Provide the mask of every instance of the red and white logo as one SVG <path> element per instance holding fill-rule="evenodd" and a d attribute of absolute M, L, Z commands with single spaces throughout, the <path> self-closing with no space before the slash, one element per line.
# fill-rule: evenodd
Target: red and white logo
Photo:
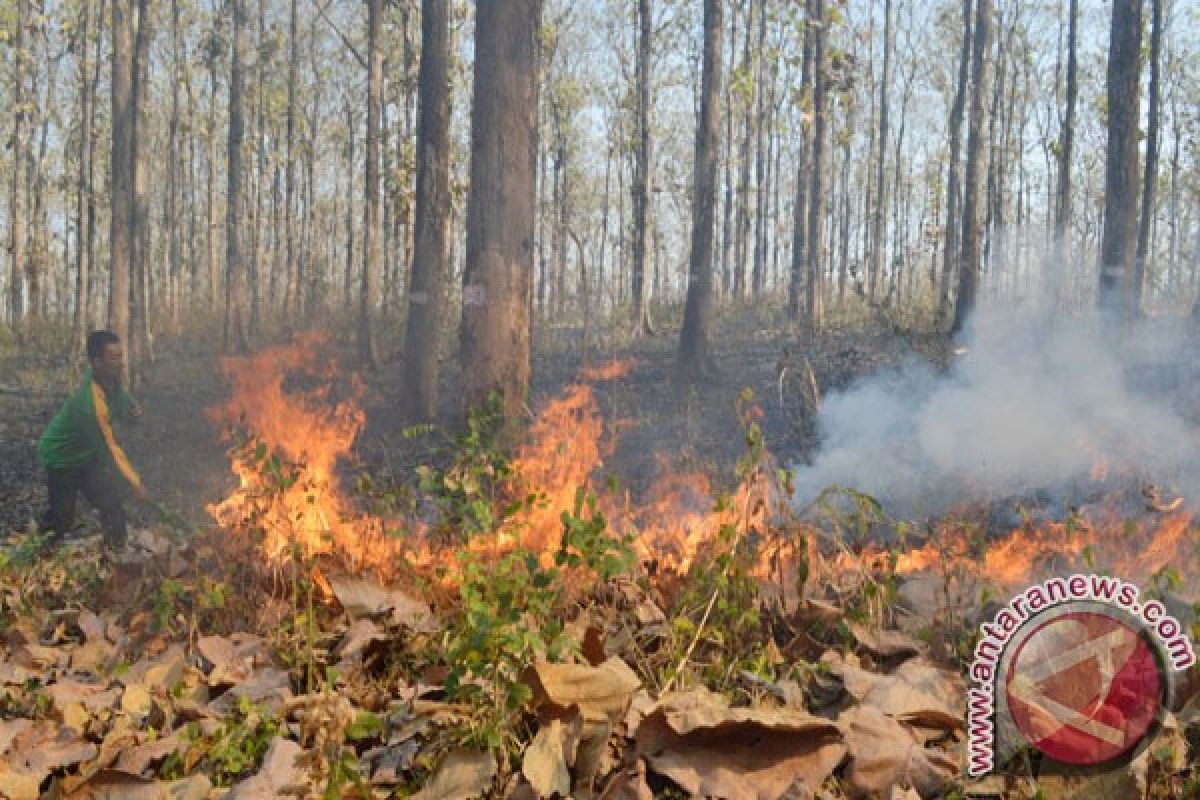
<path fill-rule="evenodd" d="M 1057 609 L 1034 623 L 1025 635 L 1014 636 L 1007 670 L 1000 676 L 1012 722 L 1030 745 L 1060 763 L 1082 766 L 1102 765 L 1129 755 L 1153 731 L 1163 706 L 1167 678 L 1152 646 L 1139 628 L 1103 611 Z"/>

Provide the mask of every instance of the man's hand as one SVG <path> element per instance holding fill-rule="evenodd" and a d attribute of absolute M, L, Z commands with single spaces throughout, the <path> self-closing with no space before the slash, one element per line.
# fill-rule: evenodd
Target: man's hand
<path fill-rule="evenodd" d="M 143 416 L 143 407 L 135 400 L 131 400 L 129 411 L 130 419 L 137 420 Z"/>
<path fill-rule="evenodd" d="M 132 491 L 134 496 L 139 502 L 146 503 L 150 503 L 150 494 L 144 485 L 139 483 L 132 486 Z"/>

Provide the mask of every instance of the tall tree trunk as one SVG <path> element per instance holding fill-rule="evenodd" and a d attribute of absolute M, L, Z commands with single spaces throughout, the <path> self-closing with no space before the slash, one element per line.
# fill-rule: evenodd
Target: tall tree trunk
<path fill-rule="evenodd" d="M 1140 316 L 1147 258 L 1149 251 L 1151 228 L 1156 209 L 1156 195 L 1159 151 L 1161 86 L 1160 72 L 1163 24 L 1163 0 L 1150 0 L 1152 12 L 1149 99 L 1145 166 L 1140 221 L 1138 233 L 1135 267 L 1132 289 L 1131 309 L 1134 316 Z"/>
<path fill-rule="evenodd" d="M 795 183 L 795 194 L 793 206 L 793 239 L 788 298 L 788 311 L 790 319 L 798 320 L 801 308 L 801 293 L 807 261 L 807 214 L 808 194 L 811 182 L 808 161 L 811 125 L 807 114 L 802 114 Z M 815 29 L 814 10 L 815 0 L 806 0 L 801 79 L 801 108 L 807 111 L 806 102 L 810 96 Z"/>
<path fill-rule="evenodd" d="M 822 249 L 823 213 L 825 196 L 824 177 L 825 130 L 827 126 L 825 101 L 826 89 L 826 61 L 825 57 L 828 21 L 825 9 L 825 0 L 813 0 L 812 7 L 816 21 L 813 48 L 813 133 L 810 200 L 808 206 L 808 239 L 806 295 L 806 321 L 809 334 L 815 334 L 821 325 L 822 279 Z"/>
<path fill-rule="evenodd" d="M 880 114 L 878 152 L 879 157 L 876 166 L 876 175 L 869 272 L 869 298 L 874 301 L 881 277 L 883 252 L 886 242 L 884 212 L 887 196 L 885 173 L 887 147 L 889 140 L 889 107 L 888 96 L 890 85 L 890 75 L 892 48 L 892 0 L 885 0 L 884 11 L 885 19 L 882 75 L 880 89 Z"/>
<path fill-rule="evenodd" d="M 130 303 L 132 239 L 132 208 L 134 200 L 134 155 L 133 151 L 134 111 L 132 11 L 131 0 L 112 0 L 112 64 L 111 87 L 112 111 L 111 119 L 112 143 L 110 188 L 111 206 L 110 252 L 111 256 L 108 327 L 128 348 L 130 340 Z M 128 359 L 124 377 L 128 378 Z"/>
<path fill-rule="evenodd" d="M 709 328 L 712 300 L 714 210 L 719 143 L 718 128 L 720 113 L 722 66 L 722 0 L 704 0 L 704 37 L 700 117 L 696 129 L 695 160 L 695 181 L 687 295 L 684 320 L 677 359 L 678 371 L 684 379 L 695 380 L 712 372 L 709 338 Z"/>
<path fill-rule="evenodd" d="M 418 71 L 419 100 L 416 157 L 415 242 L 406 336 L 405 384 L 409 389 L 407 410 L 410 416 L 428 420 L 435 417 L 438 400 L 440 334 L 445 316 L 448 269 L 447 253 L 450 207 L 449 166 L 450 150 L 449 131 L 451 108 L 449 20 L 452 0 L 421 0 L 422 47 Z"/>
<path fill-rule="evenodd" d="M 638 0 L 638 17 L 639 27 L 637 60 L 638 124 L 638 144 L 633 184 L 633 287 L 633 325 L 635 335 L 654 333 L 648 310 L 649 284 L 647 273 L 647 258 L 650 212 L 652 141 L 650 126 L 650 55 L 652 31 L 652 20 L 650 0 Z"/>
<path fill-rule="evenodd" d="M 765 89 L 765 65 L 767 0 L 761 0 L 757 47 L 755 87 L 757 96 L 755 120 L 756 135 L 755 154 L 755 242 L 752 276 L 752 292 L 755 297 L 762 295 L 766 280 L 765 227 L 767 223 L 765 208 L 767 187 L 765 177 L 767 153 L 765 143 L 767 93 Z"/>
<path fill-rule="evenodd" d="M 480 405 L 494 389 L 500 392 L 505 413 L 513 420 L 522 410 L 530 378 L 529 293 L 533 262 L 533 233 L 536 208 L 535 193 L 536 125 L 538 118 L 538 36 L 541 14 L 541 0 L 497 0 L 477 6 L 475 69 L 472 110 L 470 188 L 467 217 L 467 251 L 461 349 L 464 378 L 464 399 L 468 407 Z"/>
<path fill-rule="evenodd" d="M 131 154 L 133 173 L 133 198 L 131 210 L 131 262 L 130 331 L 128 367 L 132 382 L 140 382 L 142 369 L 152 356 L 148 308 L 150 247 L 148 168 L 145 156 L 146 149 L 144 140 L 149 138 L 148 123 L 149 45 L 154 31 L 149 0 L 138 0 L 133 60 L 133 101 L 131 145 Z"/>
<path fill-rule="evenodd" d="M 90 181 L 92 172 L 91 161 L 94 117 L 91 108 L 94 101 L 92 80 L 91 49 L 92 2 L 82 3 L 79 37 L 80 47 L 80 115 L 79 166 L 77 189 L 77 227 L 75 309 L 74 332 L 77 355 L 82 353 L 89 327 L 89 279 L 91 251 L 88 242 Z"/>
<path fill-rule="evenodd" d="M 245 281 L 245 267 L 242 260 L 241 227 L 244 212 L 242 190 L 244 122 L 244 69 L 246 46 L 245 0 L 230 0 L 232 11 L 232 45 L 229 100 L 229 125 L 227 147 L 226 257 L 225 272 L 225 319 L 223 340 L 224 348 L 228 351 L 235 346 L 241 352 L 247 346 L 244 313 Z"/>
<path fill-rule="evenodd" d="M 1070 0 L 1069 9 L 1065 112 L 1059 156 L 1055 224 L 1055 243 L 1057 258 L 1052 266 L 1050 278 L 1053 304 L 1057 306 L 1060 299 L 1067 267 L 1072 209 L 1072 170 L 1078 83 L 1077 35 L 1078 21 L 1078 0 Z"/>
<path fill-rule="evenodd" d="M 172 61 L 171 104 L 168 137 L 168 171 L 167 222 L 169 238 L 169 300 L 173 321 L 177 327 L 179 320 L 180 301 L 182 281 L 182 247 L 180 229 L 182 222 L 179 211 L 180 188 L 179 184 L 180 160 L 179 148 L 181 63 L 181 41 L 179 0 L 171 0 Z"/>
<path fill-rule="evenodd" d="M 221 290 L 221 265 L 218 255 L 217 188 L 216 184 L 217 178 L 216 164 L 218 155 L 217 140 L 217 56 L 211 52 L 206 55 L 209 74 L 209 115 L 207 133 L 207 142 L 208 146 L 207 163 L 206 233 L 209 300 L 209 311 L 215 315 L 220 306 Z"/>
<path fill-rule="evenodd" d="M 25 247 L 26 237 L 24 197 L 20 186 L 25 147 L 24 138 L 27 100 L 25 94 L 26 86 L 25 67 L 28 57 L 24 50 L 25 28 L 28 23 L 28 0 L 17 0 L 14 43 L 14 83 L 12 105 L 14 109 L 11 148 L 13 160 L 10 202 L 8 211 L 10 240 L 9 245 L 10 259 L 8 316 L 12 326 L 16 328 L 20 321 L 23 310 L 23 289 L 22 284 L 26 260 Z"/>
<path fill-rule="evenodd" d="M 955 309 L 953 333 L 961 333 L 975 305 L 981 261 L 981 196 L 984 192 L 985 130 L 987 124 L 988 68 L 991 48 L 992 0 L 977 0 L 972 58 L 972 87 L 969 117 L 960 260 L 959 265 L 959 288 Z"/>
<path fill-rule="evenodd" d="M 1134 298 L 1130 287 L 1136 249 L 1138 158 L 1139 91 L 1142 0 L 1113 0 L 1107 74 L 1108 134 L 1105 174 L 1105 209 L 1097 303 L 1102 312 L 1111 318 L 1132 311 Z"/>
<path fill-rule="evenodd" d="M 748 274 L 748 244 L 750 220 L 749 202 L 751 165 L 751 145 L 753 130 L 753 99 L 758 87 L 751 79 L 749 96 L 743 97 L 742 134 L 739 159 L 740 163 L 736 197 L 736 224 L 734 246 L 734 296 L 739 300 L 745 299 Z M 755 13 L 759 0 L 748 0 L 746 25 L 743 38 L 741 69 L 747 72 L 752 70 L 753 51 L 752 47 Z"/>
<path fill-rule="evenodd" d="M 360 297 L 357 332 L 357 346 L 359 363 L 373 369 L 376 363 L 372 326 L 372 315 L 376 301 L 381 256 L 380 249 L 380 232 L 381 212 L 379 182 L 379 149 L 383 50 L 380 40 L 382 21 L 382 0 L 368 0 L 368 97 L 364 187 L 365 199 L 364 252 L 363 273 L 360 284 Z"/>
<path fill-rule="evenodd" d="M 353 178 L 355 158 L 355 135 L 356 121 L 353 109 L 347 99 L 346 109 L 346 166 L 345 171 L 346 179 L 345 202 L 345 244 L 343 269 L 343 308 L 347 310 L 353 307 L 354 235 L 354 215 L 355 211 Z"/>
<path fill-rule="evenodd" d="M 296 263 L 295 240 L 295 205 L 296 201 L 295 148 L 297 106 L 297 77 L 300 57 L 298 23 L 298 0 L 289 0 L 289 54 L 287 80 L 286 141 L 284 204 L 284 227 L 285 249 L 283 311 L 286 327 L 291 328 L 291 313 L 293 309 L 300 309 L 301 286 Z"/>
<path fill-rule="evenodd" d="M 961 195 L 960 176 L 960 152 L 962 119 L 965 107 L 971 54 L 972 28 L 972 0 L 963 0 L 963 36 L 960 55 L 957 87 L 949 119 L 949 158 L 947 185 L 944 248 L 938 307 L 941 314 L 947 310 L 951 276 L 957 274 L 954 268 L 958 263 L 959 254 L 960 212 L 959 204 Z"/>

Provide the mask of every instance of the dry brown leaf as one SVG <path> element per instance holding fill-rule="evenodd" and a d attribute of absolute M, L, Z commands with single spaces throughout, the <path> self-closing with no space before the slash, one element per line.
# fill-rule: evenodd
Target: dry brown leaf
<path fill-rule="evenodd" d="M 846 780 L 851 797 L 876 797 L 891 791 L 893 787 L 914 788 L 924 797 L 932 797 L 958 772 L 955 760 L 943 753 L 923 747 L 912 732 L 899 722 L 872 706 L 864 705 L 845 711 L 838 720 L 843 726 L 850 759 L 846 771 Z"/>
<path fill-rule="evenodd" d="M 951 730 L 962 729 L 965 725 L 962 709 L 965 708 L 965 688 L 961 676 L 954 672 L 939 668 L 922 657 L 906 661 L 891 675 L 887 676 L 862 699 L 864 703 L 876 706 L 884 713 L 903 721 Z"/>
<path fill-rule="evenodd" d="M 610 780 L 597 800 L 654 800 L 654 795 L 646 781 L 646 771 L 645 762 L 639 758 L 637 765 L 621 771 Z"/>
<path fill-rule="evenodd" d="M 342 638 L 335 652 L 340 659 L 349 659 L 358 657 L 368 646 L 376 642 L 386 641 L 387 636 L 371 619 L 361 618 L 354 621 L 348 628 Z"/>
<path fill-rule="evenodd" d="M 15 718 L 13 719 L 0 719 L 0 755 L 4 755 L 17 737 L 31 728 L 34 724 L 32 720 L 21 718 Z"/>
<path fill-rule="evenodd" d="M 577 715 L 575 725 L 569 725 L 558 719 L 553 719 L 541 727 L 523 755 L 522 772 L 532 788 L 542 797 L 550 797 L 556 794 L 566 797 L 571 791 L 570 767 L 574 762 L 579 738 L 581 723 Z"/>
<path fill-rule="evenodd" d="M 488 752 L 459 749 L 451 752 L 433 776 L 422 789 L 412 796 L 411 800 L 467 800 L 480 796 L 491 787 L 497 771 L 496 762 Z"/>
<path fill-rule="evenodd" d="M 38 800 L 40 793 L 40 784 L 46 775 L 22 773 L 9 770 L 0 772 L 0 796 L 12 800 Z"/>
<path fill-rule="evenodd" d="M 249 680 L 236 685 L 209 704 L 209 708 L 217 714 L 222 715 L 230 713 L 237 705 L 239 698 L 244 697 L 252 703 L 264 704 L 273 712 L 277 713 L 292 696 L 288 672 L 273 668 L 267 668 L 255 672 Z"/>
<path fill-rule="evenodd" d="M 857 642 L 864 648 L 878 658 L 889 658 L 916 655 L 920 650 L 920 644 L 914 639 L 901 632 L 889 630 L 875 630 L 856 623 L 848 623 L 848 627 Z"/>
<path fill-rule="evenodd" d="M 366 579 L 349 575 L 332 575 L 328 580 L 334 596 L 351 617 L 375 617 L 387 615 L 391 623 L 420 631 L 432 631 L 437 629 L 431 609 L 422 601 L 397 588 L 386 588 Z"/>
<path fill-rule="evenodd" d="M 599 721 L 623 715 L 628 708 L 634 692 L 641 686 L 640 680 L 624 661 L 614 655 L 598 667 L 579 664 L 557 664 L 538 662 L 533 668 L 535 691 L 556 705 L 564 707 L 577 705 L 587 721 Z"/>
<path fill-rule="evenodd" d="M 45 688 L 44 693 L 51 699 L 54 709 L 61 715 L 68 705 L 76 703 L 92 713 L 114 706 L 120 694 L 119 689 L 108 689 L 106 685 L 84 683 L 66 680 L 57 682 Z"/>
<path fill-rule="evenodd" d="M 253 670 L 238 653 L 232 641 L 221 636 L 211 635 L 198 638 L 197 650 L 211 666 L 208 673 L 208 681 L 211 686 L 241 682 L 247 679 Z"/>
<path fill-rule="evenodd" d="M 212 792 L 212 784 L 205 775 L 196 775 L 173 782 L 164 782 L 140 779 L 120 772 L 105 771 L 100 772 L 74 791 L 66 795 L 66 800 L 206 800 Z"/>
<path fill-rule="evenodd" d="M 300 745 L 294 741 L 277 736 L 269 746 L 258 773 L 232 787 L 222 800 L 273 800 L 283 795 L 288 788 L 305 784 L 305 774 L 297 765 L 297 760 L 304 752 Z"/>
<path fill-rule="evenodd" d="M 783 797 L 811 797 L 842 760 L 846 751 L 838 725 L 794 709 L 765 710 L 727 707 L 722 696 L 703 690 L 664 697 L 656 709 L 643 720 L 636 731 L 637 753 L 647 760 L 652 770 L 667 777 L 692 795 L 713 795 L 736 800 L 776 800 Z"/>
<path fill-rule="evenodd" d="M 133 748 L 125 750 L 120 754 L 115 766 L 116 771 L 130 775 L 141 775 L 146 769 L 152 765 L 160 763 L 170 755 L 180 750 L 183 744 L 177 731 L 168 735 L 144 742 Z"/>

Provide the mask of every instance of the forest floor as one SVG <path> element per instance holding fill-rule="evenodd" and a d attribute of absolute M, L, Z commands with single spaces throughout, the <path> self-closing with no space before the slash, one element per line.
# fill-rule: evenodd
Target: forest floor
<path fill-rule="evenodd" d="M 955 346 L 946 336 L 899 335 L 893 330 L 823 333 L 815 342 L 750 312 L 720 321 L 713 347 L 718 377 L 682 389 L 673 379 L 673 333 L 638 340 L 597 340 L 590 365 L 623 364 L 619 378 L 584 380 L 578 330 L 541 330 L 530 407 L 534 433 L 546 439 L 512 461 L 515 485 L 543 492 L 544 515 L 536 501 L 501 511 L 515 492 L 488 494 L 506 465 L 485 436 L 464 437 L 457 374 L 447 366 L 438 431 L 416 431 L 396 411 L 403 388 L 394 358 L 362 377 L 366 424 L 338 469 L 345 496 L 377 508 L 404 496 L 408 517 L 430 521 L 430 544 L 384 564 L 367 557 L 286 552 L 266 560 L 274 528 L 307 513 L 304 503 L 287 506 L 289 465 L 238 451 L 256 486 L 219 525 L 205 509 L 232 494 L 237 481 L 228 444 L 207 412 L 228 401 L 230 387 L 214 353 L 165 345 L 139 394 L 145 419 L 123 438 L 169 518 L 134 509 L 133 547 L 115 560 L 101 551 L 92 518 L 83 537 L 50 553 L 24 532 L 44 501 L 35 442 L 78 371 L 61 355 L 9 359 L 0 371 L 0 798 L 1199 798 L 1200 702 L 1193 668 L 1152 747 L 1130 765 L 1099 777 L 1043 774 L 1027 753 L 1006 777 L 968 782 L 964 777 L 965 675 L 979 623 L 997 589 L 990 546 L 1029 541 L 1029 561 L 1064 569 L 1104 554 L 1105 540 L 1094 537 L 1121 511 L 1121 530 L 1170 543 L 1194 559 L 1200 529 L 1170 496 L 1147 501 L 1136 486 L 1107 484 L 1105 500 L 1066 520 L 1025 508 L 1018 523 L 990 507 L 918 528 L 851 492 L 812 515 L 787 502 L 787 481 L 774 467 L 806 463 L 819 447 L 813 413 L 817 398 L 914 357 L 939 372 L 949 370 Z M 629 493 L 621 502 L 590 481 L 600 511 L 571 503 L 579 460 Z M 1165 570 L 1154 586 L 1181 618 L 1193 591 Z M 598 459 L 587 460 L 593 414 L 606 422 Z M 880 547 L 878 537 L 918 533 L 910 552 Z M 361 395 L 347 386 L 344 367 L 326 405 Z M 521 470 L 539 471 L 532 487 L 520 482 Z"/>

